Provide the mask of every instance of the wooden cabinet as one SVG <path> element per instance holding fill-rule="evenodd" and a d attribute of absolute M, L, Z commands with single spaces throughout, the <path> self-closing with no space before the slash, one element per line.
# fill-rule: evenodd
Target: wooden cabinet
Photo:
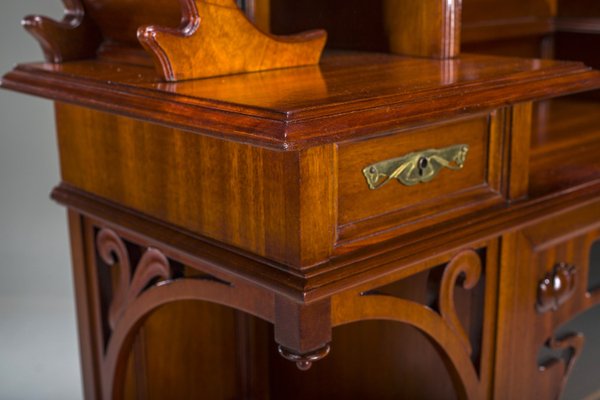
<path fill-rule="evenodd" d="M 580 314 L 600 304 L 600 292 L 593 278 L 599 265 L 592 263 L 592 247 L 600 238 L 600 232 L 597 217 L 600 213 L 600 207 L 597 201 L 590 201 L 587 205 L 550 216 L 533 225 L 503 237 L 502 260 L 499 296 L 499 309 L 498 352 L 495 396 L 499 398 L 527 397 L 558 398 L 568 381 L 570 373 L 582 352 L 589 350 L 585 343 L 585 336 L 580 332 L 564 332 L 563 326 Z M 593 384 L 594 371 L 586 371 L 588 384 L 594 391 L 583 395 L 596 395 L 598 388 L 597 381 Z"/>
<path fill-rule="evenodd" d="M 391 227 L 402 229 L 398 222 L 408 225 L 418 223 L 422 225 L 460 214 L 455 201 L 472 203 L 473 208 L 489 207 L 503 202 L 500 185 L 501 167 L 503 160 L 493 159 L 492 154 L 503 153 L 494 147 L 501 146 L 501 133 L 491 131 L 497 126 L 498 112 L 450 121 L 446 121 L 421 127 L 411 127 L 398 133 L 372 139 L 339 144 L 337 149 L 338 191 L 338 222 L 340 239 L 345 240 L 378 233 Z M 395 173 L 397 178 L 391 177 Z"/>
<path fill-rule="evenodd" d="M 600 124 L 597 99 L 578 94 L 600 88 L 600 73 L 576 62 L 458 53 L 459 37 L 463 32 L 465 46 L 484 45 L 492 54 L 504 52 L 505 41 L 533 35 L 536 53 L 553 42 L 560 5 L 548 1 L 508 2 L 498 15 L 484 14 L 494 1 L 381 1 L 383 14 L 355 16 L 365 2 L 312 2 L 300 13 L 297 2 L 271 1 L 269 24 L 261 13 L 249 15 L 278 33 L 293 19 L 293 29 L 309 29 L 315 20 L 331 31 L 330 47 L 386 50 L 386 54 L 329 49 L 321 55 L 325 34 L 320 30 L 291 37 L 277 37 L 258 31 L 231 0 L 146 3 L 140 0 L 66 1 L 67 15 L 62 23 L 32 16 L 25 25 L 41 43 L 48 62 L 19 65 L 1 80 L 4 87 L 55 101 L 62 180 L 51 196 L 68 208 L 86 397 L 91 399 L 148 398 L 288 398 L 458 398 L 462 399 L 555 398 L 562 392 L 585 341 L 580 334 L 562 335 L 561 326 L 600 302 L 589 254 L 600 238 Z M 355 41 L 348 24 L 359 19 L 362 41 Z M 249 2 L 246 11 L 263 7 L 270 2 Z M 335 5 L 341 14 L 322 13 Z"/>

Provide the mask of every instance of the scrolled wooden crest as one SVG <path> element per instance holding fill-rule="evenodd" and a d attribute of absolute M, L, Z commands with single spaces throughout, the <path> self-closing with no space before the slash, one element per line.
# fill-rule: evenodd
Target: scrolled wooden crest
<path fill-rule="evenodd" d="M 57 63 L 94 57 L 102 39 L 101 33 L 97 27 L 86 14 L 81 0 L 63 0 L 64 8 L 64 18 L 59 22 L 46 17 L 37 15 L 30 15 L 23 18 L 21 24 L 39 43 L 48 62 Z"/>
<path fill-rule="evenodd" d="M 291 36 L 275 36 L 264 33 L 257 29 L 237 6 L 233 0 L 180 0 L 183 15 L 181 26 L 177 29 L 154 26 L 141 27 L 138 31 L 138 39 L 143 46 L 152 56 L 156 68 L 166 81 L 175 81 L 248 72 L 253 72 L 288 67 L 317 64 L 319 60 L 326 41 L 326 32 L 321 30 L 311 31 Z"/>
<path fill-rule="evenodd" d="M 169 82 L 291 67 L 318 64 L 328 35 L 321 29 L 288 36 L 275 36 L 260 31 L 246 16 L 233 0 L 178 0 L 181 13 L 181 22 L 178 28 L 163 27 L 159 21 L 154 22 L 150 19 L 147 24 L 138 28 L 137 39 L 148 55 L 161 78 Z M 99 28 L 101 21 L 86 13 L 86 0 L 62 0 L 65 6 L 65 16 L 61 22 L 37 15 L 25 17 L 22 24 L 39 42 L 48 62 L 59 63 L 76 60 L 95 58 L 102 47 L 112 42 L 111 37 L 103 37 L 106 26 Z M 125 51 L 137 54 L 130 44 L 125 43 Z M 112 30 L 124 29 L 128 27 L 110 26 Z M 141 7 L 145 6 L 143 0 L 134 0 Z M 147 7 L 162 7 L 162 4 L 151 4 Z M 177 7 L 177 2 L 173 0 L 173 6 Z M 110 0 L 111 5 L 118 0 Z"/>

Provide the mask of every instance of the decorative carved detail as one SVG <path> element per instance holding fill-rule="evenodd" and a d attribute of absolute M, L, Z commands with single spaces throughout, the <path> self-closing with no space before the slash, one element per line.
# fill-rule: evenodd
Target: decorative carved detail
<path fill-rule="evenodd" d="M 465 276 L 461 286 L 466 289 L 473 289 L 477 284 L 481 276 L 481 260 L 478 254 L 472 250 L 468 250 L 460 253 L 451 260 L 444 271 L 441 284 L 439 298 L 439 305 L 440 313 L 446 322 L 461 340 L 468 354 L 472 355 L 472 347 L 468 336 L 462 326 L 456 312 L 454 296 L 454 289 L 460 276 Z"/>
<path fill-rule="evenodd" d="M 209 2 L 202 0 L 180 0 L 183 15 L 181 26 L 177 29 L 153 26 L 141 27 L 138 31 L 138 39 L 145 49 L 152 55 L 157 71 L 168 81 L 174 81 L 280 68 L 317 64 L 326 41 L 326 32 L 321 30 L 307 32 L 292 36 L 279 37 L 263 33 L 254 26 L 232 0 L 213 0 Z"/>
<path fill-rule="evenodd" d="M 328 355 L 330 351 L 330 344 L 324 347 L 313 352 L 306 354 L 298 354 L 280 345 L 278 347 L 278 351 L 280 355 L 289 361 L 296 363 L 297 368 L 302 371 L 306 371 L 310 369 L 313 363 L 322 359 Z"/>
<path fill-rule="evenodd" d="M 119 263 L 119 277 L 117 286 L 113 291 L 113 298 L 110 305 L 108 319 L 109 325 L 113 331 L 127 307 L 154 281 L 159 280 L 157 284 L 163 284 L 171 279 L 171 273 L 168 260 L 163 253 L 156 249 L 150 248 L 146 250 L 139 262 L 132 277 L 132 272 L 129 255 L 125 244 L 121 238 L 113 231 L 109 229 L 103 229 L 97 234 L 96 242 L 98 254 L 105 263 L 112 266 Z"/>
<path fill-rule="evenodd" d="M 445 322 L 450 328 L 460 339 L 467 353 L 472 355 L 472 348 L 470 340 L 461 323 L 456 311 L 455 296 L 455 288 L 460 277 L 464 278 L 460 283 L 464 289 L 473 289 L 477 284 L 481 277 L 482 268 L 480 256 L 474 250 L 465 250 L 456 255 L 446 266 L 444 269 L 437 298 L 439 312 Z M 386 292 L 384 288 L 377 288 L 361 293 L 361 296 L 388 296 L 397 297 L 394 295 Z"/>
<path fill-rule="evenodd" d="M 538 287 L 537 301 L 536 308 L 539 313 L 544 313 L 550 311 L 555 311 L 571 297 L 575 291 L 576 281 L 576 267 L 565 263 L 559 263 L 539 282 Z"/>
<path fill-rule="evenodd" d="M 455 300 L 455 288 L 460 279 L 461 286 L 466 289 L 472 289 L 476 287 L 482 275 L 482 267 L 480 255 L 475 250 L 464 250 L 456 255 L 446 266 L 442 275 L 438 298 L 439 315 L 431 307 L 387 293 L 379 288 L 360 293 L 359 299 L 344 299 L 344 308 L 334 311 L 346 323 L 367 319 L 389 319 L 408 324 L 418 329 L 435 343 L 443 356 L 449 359 L 449 366 L 462 366 L 454 371 L 460 380 L 456 382 L 458 391 L 464 395 L 458 397 L 475 398 L 482 397 L 477 394 L 480 389 L 476 369 L 471 359 L 472 351 L 471 342 L 460 321 L 457 314 Z M 348 312 L 349 316 L 343 316 L 344 312 Z"/>
<path fill-rule="evenodd" d="M 127 359 L 136 334 L 146 318 L 156 309 L 171 302 L 192 300 L 212 302 L 239 310 L 270 322 L 274 322 L 274 296 L 272 292 L 244 279 L 230 275 L 212 274 L 214 270 L 211 265 L 198 260 L 192 264 L 183 264 L 175 258 L 170 261 L 160 250 L 149 247 L 141 254 L 136 250 L 143 248 L 142 245 L 125 241 L 113 230 L 104 228 L 95 233 L 93 228 L 87 233 L 95 238 L 95 247 L 101 267 L 115 267 L 114 285 L 112 289 L 112 296 L 106 318 L 110 329 L 109 335 L 103 339 L 104 343 L 101 361 L 102 399 L 122 399 L 124 395 Z M 311 362 L 318 359 L 318 353 L 308 355 L 307 361 Z M 99 293 L 101 303 L 104 296 L 109 293 Z M 133 263 L 140 255 L 136 266 L 132 269 Z M 100 312 L 103 307 L 98 307 Z"/>
<path fill-rule="evenodd" d="M 367 294 L 360 296 L 349 297 L 343 299 L 343 307 L 337 309 L 333 312 L 337 319 L 337 324 L 368 320 L 389 320 L 408 324 L 421 332 L 431 341 L 436 344 L 436 348 L 452 373 L 453 381 L 459 398 L 475 399 L 483 396 L 475 367 L 465 349 L 463 342 L 440 315 L 430 308 L 415 302 L 387 295 L 371 294 Z"/>
<path fill-rule="evenodd" d="M 63 0 L 65 11 L 64 19 L 60 22 L 41 16 L 35 15 L 25 17 L 22 21 L 22 26 L 37 39 L 48 62 L 57 63 L 74 60 L 90 58 L 94 57 L 102 39 L 100 31 L 90 19 L 86 16 L 84 7 L 80 0 Z"/>
<path fill-rule="evenodd" d="M 372 190 L 378 189 L 393 179 L 397 179 L 401 183 L 407 186 L 411 186 L 421 183 L 425 183 L 430 181 L 436 177 L 442 169 L 447 168 L 453 170 L 459 170 L 463 168 L 469 148 L 467 144 L 461 144 L 441 149 L 430 149 L 418 152 L 410 153 L 401 157 L 382 161 L 365 167 L 362 172 L 366 179 L 369 187 Z"/>
<path fill-rule="evenodd" d="M 578 358 L 582 352 L 585 340 L 583 334 L 579 333 L 570 333 L 558 339 L 552 337 L 548 339 L 545 345 L 548 349 L 555 351 L 558 353 L 556 357 L 545 363 L 539 366 L 540 373 L 555 368 L 562 368 L 563 372 L 562 373 L 563 378 L 561 383 L 559 392 L 555 398 L 559 398 L 565 387 L 573 367 Z"/>

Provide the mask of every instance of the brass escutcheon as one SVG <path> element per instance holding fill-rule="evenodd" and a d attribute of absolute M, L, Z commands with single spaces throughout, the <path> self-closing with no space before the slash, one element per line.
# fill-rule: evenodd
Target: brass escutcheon
<path fill-rule="evenodd" d="M 393 179 L 397 179 L 401 183 L 407 186 L 412 186 L 419 183 L 425 183 L 430 181 L 437 176 L 440 171 L 445 168 L 452 170 L 457 170 L 462 169 L 469 149 L 468 144 L 460 144 L 441 149 L 430 149 L 422 151 L 410 153 L 401 157 L 390 159 L 369 165 L 363 169 L 363 173 L 371 190 L 378 189 Z"/>

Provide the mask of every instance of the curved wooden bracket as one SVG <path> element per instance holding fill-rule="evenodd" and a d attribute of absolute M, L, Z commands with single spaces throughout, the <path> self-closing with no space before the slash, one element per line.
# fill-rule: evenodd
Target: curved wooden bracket
<path fill-rule="evenodd" d="M 475 251 L 471 250 L 465 250 L 454 257 L 450 262 L 444 271 L 440 289 L 439 303 L 440 313 L 451 329 L 459 338 L 468 354 L 472 355 L 472 347 L 469 338 L 462 325 L 458 316 L 455 302 L 454 291 L 460 276 L 465 276 L 461 284 L 464 289 L 473 289 L 480 280 L 482 272 L 481 259 Z"/>
<path fill-rule="evenodd" d="M 108 265 L 114 265 L 119 263 L 119 276 L 118 285 L 113 291 L 113 298 L 109 310 L 108 320 L 110 327 L 114 330 L 119 320 L 127 308 L 143 291 L 152 281 L 157 279 L 163 283 L 172 279 L 168 259 L 158 250 L 151 248 L 147 249 L 138 263 L 132 277 L 132 270 L 127 249 L 123 241 L 113 230 L 103 229 L 98 234 L 96 241 L 98 252 L 103 261 Z"/>
<path fill-rule="evenodd" d="M 158 248 L 126 241 L 112 228 L 97 226 L 97 233 L 93 233 L 91 228 L 89 234 L 96 235 L 94 243 L 97 255 L 95 269 L 100 270 L 110 268 L 118 269 L 109 275 L 109 284 L 101 284 L 102 278 L 95 278 L 98 289 L 96 301 L 104 306 L 98 308 L 98 323 L 104 327 L 105 323 L 109 329 L 98 334 L 98 359 L 101 365 L 98 372 L 102 385 L 100 398 L 115 400 L 123 399 L 128 355 L 137 333 L 148 316 L 155 310 L 164 305 L 179 301 L 206 301 L 230 307 L 270 322 L 274 322 L 274 296 L 270 291 L 245 280 L 233 276 L 213 275 L 202 262 L 186 264 L 194 273 L 187 276 L 178 270 L 176 259 L 170 259 Z M 320 357 L 318 352 L 307 355 L 307 361 L 312 362 Z"/>
<path fill-rule="evenodd" d="M 40 45 L 48 62 L 57 63 L 94 57 L 102 39 L 100 31 L 90 19 L 86 16 L 84 7 L 80 0 L 63 0 L 65 8 L 65 14 L 62 21 L 56 21 L 39 15 L 26 16 L 21 22 L 23 27 L 36 38 Z"/>
<path fill-rule="evenodd" d="M 182 11 L 182 22 L 180 28 L 176 29 L 154 26 L 141 27 L 138 31 L 138 39 L 142 45 L 152 56 L 156 69 L 166 81 L 175 81 L 273 69 L 314 64 L 318 63 L 326 41 L 326 32 L 321 30 L 305 32 L 297 35 L 280 37 L 263 33 L 256 28 L 236 5 L 234 0 L 180 0 Z"/>

